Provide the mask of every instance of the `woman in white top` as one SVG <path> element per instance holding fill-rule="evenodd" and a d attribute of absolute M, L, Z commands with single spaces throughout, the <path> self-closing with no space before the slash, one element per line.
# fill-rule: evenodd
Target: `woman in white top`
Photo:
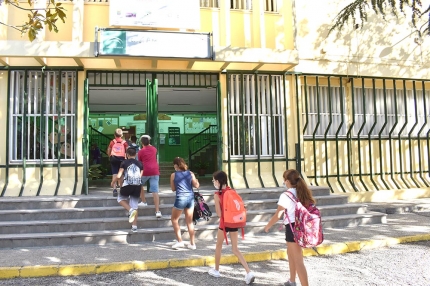
<path fill-rule="evenodd" d="M 303 255 L 301 247 L 296 243 L 289 223 L 285 227 L 287 250 L 288 262 L 289 264 L 290 276 L 288 281 L 283 284 L 286 286 L 296 286 L 295 278 L 297 273 L 302 286 L 308 286 L 308 280 L 307 271 L 303 259 Z M 286 170 L 283 175 L 284 186 L 287 186 L 287 191 L 292 193 L 306 208 L 311 204 L 315 204 L 315 201 L 310 190 L 304 181 L 300 176 L 299 172 L 295 170 Z M 278 222 L 282 215 L 286 212 L 292 227 L 294 230 L 295 212 L 295 201 L 284 192 L 279 198 L 278 205 L 276 212 L 265 227 L 265 232 L 268 232 L 271 226 Z"/>

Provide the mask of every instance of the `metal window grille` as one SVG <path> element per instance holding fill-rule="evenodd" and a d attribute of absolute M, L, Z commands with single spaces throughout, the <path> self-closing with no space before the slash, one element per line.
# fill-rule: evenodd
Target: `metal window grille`
<path fill-rule="evenodd" d="M 413 90 L 395 89 L 367 88 L 354 88 L 355 93 L 354 102 L 356 107 L 354 131 L 354 135 L 367 135 L 376 136 L 380 134 L 385 137 L 389 135 L 396 136 L 400 135 L 403 136 L 418 136 L 419 128 L 414 128 L 414 126 L 421 126 L 425 125 L 426 119 L 430 123 L 430 116 L 424 112 L 424 106 L 430 106 L 430 92 L 426 91 L 424 97 L 422 90 L 415 89 L 415 95 Z"/>
<path fill-rule="evenodd" d="M 320 137 L 326 135 L 330 137 L 335 136 L 337 132 L 338 136 L 345 136 L 347 131 L 346 124 L 346 114 L 341 112 L 345 110 L 345 100 L 343 100 L 345 89 L 338 87 L 318 86 L 308 86 L 307 87 L 303 86 L 302 87 L 303 100 L 302 105 L 304 108 L 304 112 L 302 113 L 303 121 L 307 123 L 304 129 L 304 136 L 307 137 L 313 137 L 311 136 Z"/>
<path fill-rule="evenodd" d="M 285 148 L 283 144 L 285 136 L 285 120 L 284 116 L 285 102 L 285 97 L 283 81 L 283 77 L 274 75 L 257 75 L 247 74 L 243 75 L 235 74 L 229 76 L 229 129 L 230 133 L 229 137 L 230 155 L 233 157 L 240 157 L 244 155 L 250 159 L 259 155 L 264 156 L 285 156 Z"/>
<path fill-rule="evenodd" d="M 230 8 L 234 10 L 252 10 L 252 0 L 230 0 L 231 5 Z"/>
<path fill-rule="evenodd" d="M 46 163 L 52 163 L 60 159 L 64 161 L 74 161 L 76 144 L 75 136 L 76 122 L 76 72 L 42 71 L 12 71 L 10 79 L 10 128 L 9 145 L 14 147 L 9 149 L 10 163 L 19 163 L 23 161 L 38 163 L 42 161 Z"/>
<path fill-rule="evenodd" d="M 264 10 L 268 12 L 278 12 L 278 9 L 277 0 L 265 0 L 264 3 Z"/>
<path fill-rule="evenodd" d="M 215 8 L 219 8 L 219 0 L 200 0 L 200 7 Z"/>

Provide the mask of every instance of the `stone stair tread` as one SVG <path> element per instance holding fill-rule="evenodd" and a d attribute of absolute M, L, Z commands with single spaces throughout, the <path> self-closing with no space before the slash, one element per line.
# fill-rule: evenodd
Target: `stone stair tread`
<path fill-rule="evenodd" d="M 121 235 L 126 235 L 130 234 L 129 229 L 115 230 L 93 231 L 62 232 L 38 233 L 11 234 L 0 234 L 0 240 L 9 239 L 24 239 L 55 238 L 67 237 L 90 236 L 98 236 Z M 171 232 L 173 235 L 173 227 L 168 227 L 146 228 L 139 228 L 137 233 L 145 233 L 150 234 L 166 232 Z M 218 224 L 200 225 L 198 224 L 194 226 L 196 231 L 203 230 L 211 230 L 218 229 L 219 225 Z M 265 226 L 268 222 L 248 222 L 247 226 L 252 227 Z M 184 232 L 187 232 L 187 228 L 185 226 L 181 226 L 181 230 Z"/>
<path fill-rule="evenodd" d="M 368 212 L 361 214 L 348 214 L 332 216 L 323 216 L 322 219 L 323 223 L 325 221 L 343 219 L 359 218 L 363 217 L 382 216 L 386 216 L 386 214 L 378 212 L 376 212 L 368 211 Z"/>

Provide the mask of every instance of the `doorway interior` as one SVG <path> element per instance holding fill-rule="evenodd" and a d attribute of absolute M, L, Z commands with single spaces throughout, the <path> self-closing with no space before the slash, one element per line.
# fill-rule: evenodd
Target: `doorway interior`
<path fill-rule="evenodd" d="M 218 104 L 219 98 L 218 77 L 216 74 L 216 81 L 212 81 L 210 85 L 204 86 L 164 86 L 159 84 L 156 89 L 156 98 L 157 102 L 156 109 L 156 128 L 157 132 L 156 141 L 150 143 L 158 148 L 158 158 L 160 165 L 160 184 L 167 183 L 168 178 L 173 170 L 172 162 L 175 157 L 183 157 L 187 162 L 191 170 L 203 177 L 208 176 L 218 169 L 219 158 L 218 129 Z M 96 143 L 102 153 L 101 167 L 102 173 L 109 177 L 110 173 L 110 166 L 106 150 L 116 128 L 122 128 L 127 139 L 134 135 L 139 139 L 141 135 L 148 133 L 148 115 L 147 86 L 124 85 L 116 86 L 90 83 L 88 94 L 89 116 L 88 121 L 90 146 Z"/>

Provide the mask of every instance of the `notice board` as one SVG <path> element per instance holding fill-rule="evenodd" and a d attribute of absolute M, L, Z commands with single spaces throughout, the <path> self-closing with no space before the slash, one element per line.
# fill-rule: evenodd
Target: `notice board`
<path fill-rule="evenodd" d="M 178 127 L 168 127 L 169 145 L 180 145 L 180 128 Z"/>

